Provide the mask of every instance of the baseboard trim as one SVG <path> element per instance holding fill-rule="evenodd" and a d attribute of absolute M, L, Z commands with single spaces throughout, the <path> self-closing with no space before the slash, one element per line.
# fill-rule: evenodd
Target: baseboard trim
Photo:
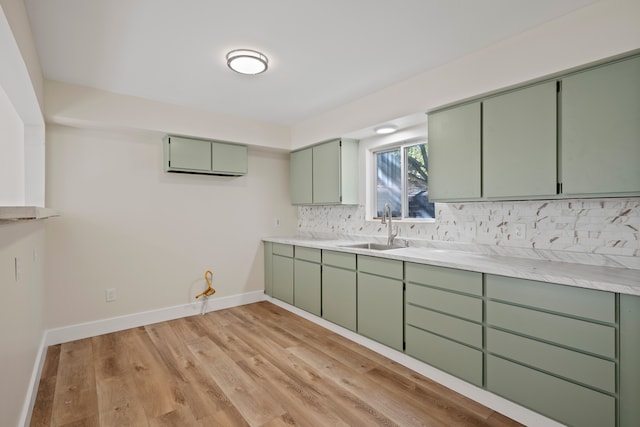
<path fill-rule="evenodd" d="M 289 304 L 265 295 L 265 300 L 315 323 L 388 358 L 452 390 L 489 408 L 528 426 L 563 427 L 563 425 L 553 420 L 460 379 L 426 364 L 405 354 L 328 321 Z"/>
<path fill-rule="evenodd" d="M 45 360 L 47 351 L 46 338 L 46 330 L 42 335 L 34 363 L 30 380 L 22 410 L 19 420 L 19 426 L 29 426 L 36 398 L 41 375 Z"/>
<path fill-rule="evenodd" d="M 217 298 L 211 298 L 207 300 L 193 302 L 188 304 L 169 307 L 137 313 L 57 328 L 46 331 L 46 345 L 49 346 L 76 340 L 151 324 L 190 316 L 203 313 L 203 307 L 205 312 L 215 311 L 265 300 L 265 293 L 261 290 L 252 292 Z"/>

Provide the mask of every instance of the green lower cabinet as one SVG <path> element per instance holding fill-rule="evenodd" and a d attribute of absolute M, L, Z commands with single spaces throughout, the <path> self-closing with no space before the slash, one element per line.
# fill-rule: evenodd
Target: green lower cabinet
<path fill-rule="evenodd" d="M 275 254 L 273 255 L 272 274 L 272 287 L 273 297 L 274 297 L 290 304 L 294 304 L 294 262 L 293 258 L 283 256 Z"/>
<path fill-rule="evenodd" d="M 616 427 L 616 401 L 615 397 L 559 378 L 531 368 L 491 355 L 487 355 L 486 372 L 486 388 L 490 391 L 560 422 L 571 426 L 590 427 Z"/>
<path fill-rule="evenodd" d="M 405 332 L 406 334 L 406 353 L 426 363 L 449 373 L 480 387 L 482 387 L 483 379 L 483 353 L 482 351 L 415 327 L 407 324 Z"/>
<path fill-rule="evenodd" d="M 294 305 L 306 311 L 319 316 L 321 315 L 321 265 L 316 263 L 295 259 L 294 264 Z"/>
<path fill-rule="evenodd" d="M 364 273 L 359 271 L 357 277 L 358 284 L 357 297 L 357 328 L 359 333 L 397 350 L 403 351 L 403 284 L 402 280 L 387 278 Z"/>
<path fill-rule="evenodd" d="M 619 382 L 620 427 L 640 426 L 640 296 L 628 295 L 620 295 L 620 323 Z"/>
<path fill-rule="evenodd" d="M 264 242 L 264 291 L 268 296 L 273 296 L 272 286 L 273 282 L 273 254 L 272 252 L 273 248 L 273 244 L 270 242 Z"/>
<path fill-rule="evenodd" d="M 357 280 L 355 271 L 324 265 L 322 272 L 322 280 L 323 284 L 322 293 L 322 317 L 330 321 L 353 331 L 357 330 L 357 317 L 356 319 L 357 305 L 356 297 L 357 291 Z"/>

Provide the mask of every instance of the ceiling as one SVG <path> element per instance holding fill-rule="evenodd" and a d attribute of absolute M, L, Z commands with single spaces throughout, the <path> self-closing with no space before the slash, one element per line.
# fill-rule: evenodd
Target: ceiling
<path fill-rule="evenodd" d="M 507 38 L 589 4 L 595 0 L 219 0 L 25 0 L 45 78 L 220 113 L 289 126 Z M 257 49 L 268 56 L 270 63 L 267 73 L 253 76 L 235 74 L 226 67 L 226 52 L 237 48 Z"/>

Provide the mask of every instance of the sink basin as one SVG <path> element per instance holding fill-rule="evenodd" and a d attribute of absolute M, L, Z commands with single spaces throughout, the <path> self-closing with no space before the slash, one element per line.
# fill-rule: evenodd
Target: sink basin
<path fill-rule="evenodd" d="M 390 245 L 375 243 L 358 243 L 360 244 L 342 245 L 338 245 L 341 247 L 359 249 L 382 250 L 388 250 L 395 249 L 404 248 L 404 246 L 396 245 Z"/>

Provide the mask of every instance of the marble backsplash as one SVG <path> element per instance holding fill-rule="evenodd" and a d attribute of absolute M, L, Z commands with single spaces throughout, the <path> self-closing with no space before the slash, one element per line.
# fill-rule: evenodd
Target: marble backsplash
<path fill-rule="evenodd" d="M 500 255 L 529 257 L 599 265 L 611 265 L 640 269 L 640 198 L 609 198 L 605 199 L 586 199 L 458 203 L 436 203 L 436 220 L 429 222 L 397 223 L 400 238 L 407 238 L 411 245 L 440 246 Z M 306 206 L 298 208 L 298 233 L 304 235 L 337 235 L 357 237 L 385 237 L 387 232 L 386 226 L 377 221 L 366 221 L 364 206 Z M 518 230 L 525 233 L 518 236 Z"/>

